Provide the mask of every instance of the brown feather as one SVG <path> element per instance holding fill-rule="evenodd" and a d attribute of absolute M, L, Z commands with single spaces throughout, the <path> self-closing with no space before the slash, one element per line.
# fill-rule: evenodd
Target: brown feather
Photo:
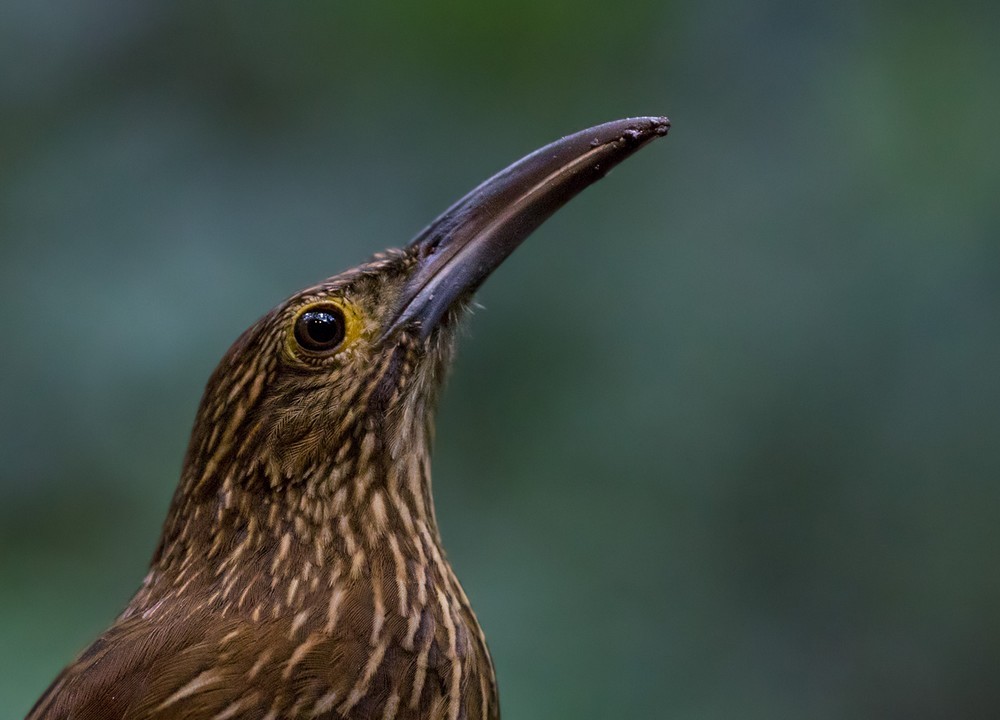
<path fill-rule="evenodd" d="M 495 720 L 499 713 L 493 667 L 481 629 L 442 549 L 431 498 L 430 458 L 435 402 L 452 357 L 458 317 L 474 289 L 529 233 L 570 198 L 669 127 L 666 117 L 617 120 L 564 138 L 532 154 L 477 187 L 422 232 L 405 250 L 384 252 L 363 265 L 294 295 L 248 329 L 229 350 L 209 380 L 198 412 L 178 486 L 147 577 L 115 624 L 58 677 L 28 716 L 30 720 L 200 720 L 255 719 Z"/>
<path fill-rule="evenodd" d="M 477 621 L 442 551 L 430 499 L 429 442 L 435 397 L 451 355 L 454 321 L 430 342 L 416 343 L 405 338 L 387 351 L 371 341 L 414 259 L 395 251 L 295 296 L 260 320 L 235 343 L 209 381 L 195 425 L 178 488 L 147 578 L 118 621 L 58 677 L 29 714 L 28 720 L 299 718 L 497 718 L 493 668 Z M 288 345 L 289 327 L 302 307 L 326 300 L 349 304 L 361 324 L 352 345 L 330 360 L 296 355 Z"/>

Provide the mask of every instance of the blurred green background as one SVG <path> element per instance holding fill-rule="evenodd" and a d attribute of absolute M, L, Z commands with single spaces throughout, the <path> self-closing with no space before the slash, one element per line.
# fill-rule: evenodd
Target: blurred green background
<path fill-rule="evenodd" d="M 667 113 L 675 128 L 547 223 L 484 287 L 439 416 L 435 492 L 445 543 L 491 640 L 507 718 L 895 718 L 996 717 L 1000 714 L 1000 98 L 1000 27 L 994 3 L 806 3 L 789 1 L 413 3 L 137 3 L 12 0 L 0 8 L 0 717 L 20 718 L 61 667 L 117 614 L 144 574 L 175 483 L 199 394 L 216 361 L 244 327 L 289 293 L 406 240 L 458 196 L 505 164 L 567 132 L 626 115 Z"/>

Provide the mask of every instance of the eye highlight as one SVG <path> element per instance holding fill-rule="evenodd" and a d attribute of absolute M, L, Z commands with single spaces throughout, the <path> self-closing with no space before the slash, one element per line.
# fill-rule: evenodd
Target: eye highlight
<path fill-rule="evenodd" d="M 307 307 L 299 313 L 294 324 L 293 334 L 295 341 L 302 349 L 316 353 L 327 353 L 339 348 L 343 342 L 347 333 L 347 319 L 342 308 L 333 303 L 321 303 Z"/>

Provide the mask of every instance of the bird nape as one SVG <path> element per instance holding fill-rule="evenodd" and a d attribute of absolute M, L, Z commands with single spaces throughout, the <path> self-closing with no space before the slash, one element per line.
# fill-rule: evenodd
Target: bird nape
<path fill-rule="evenodd" d="M 316 718 L 483 719 L 499 717 L 494 671 L 481 628 L 443 552 L 431 500 L 430 451 L 435 401 L 452 356 L 458 320 L 474 290 L 538 225 L 579 192 L 670 127 L 667 118 L 641 117 L 606 123 L 557 140 L 495 175 L 458 201 L 403 249 L 381 252 L 370 261 L 292 296 L 249 328 L 229 350 L 210 379 L 200 405 L 179 482 L 150 569 L 137 593 L 111 627 L 58 676 L 28 715 L 29 720 L 278 719 Z"/>

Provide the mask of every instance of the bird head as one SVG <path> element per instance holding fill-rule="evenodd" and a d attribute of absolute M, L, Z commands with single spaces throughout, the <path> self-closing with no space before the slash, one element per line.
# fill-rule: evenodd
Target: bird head
<path fill-rule="evenodd" d="M 391 483 L 394 472 L 420 476 L 410 492 L 414 513 L 433 517 L 429 495 L 429 450 L 435 401 L 452 356 L 458 322 L 474 291 L 537 226 L 573 197 L 649 141 L 668 132 L 669 120 L 649 117 L 614 121 L 568 136 L 533 153 L 490 178 L 453 205 L 405 247 L 378 254 L 368 262 L 293 295 L 250 327 L 227 353 L 210 380 L 201 404 L 166 536 L 190 531 L 192 507 L 202 507 L 217 531 L 230 511 L 240 516 L 278 505 L 295 508 L 304 534 L 352 507 L 372 506 L 372 493 Z M 388 521 L 384 501 L 374 521 Z"/>

